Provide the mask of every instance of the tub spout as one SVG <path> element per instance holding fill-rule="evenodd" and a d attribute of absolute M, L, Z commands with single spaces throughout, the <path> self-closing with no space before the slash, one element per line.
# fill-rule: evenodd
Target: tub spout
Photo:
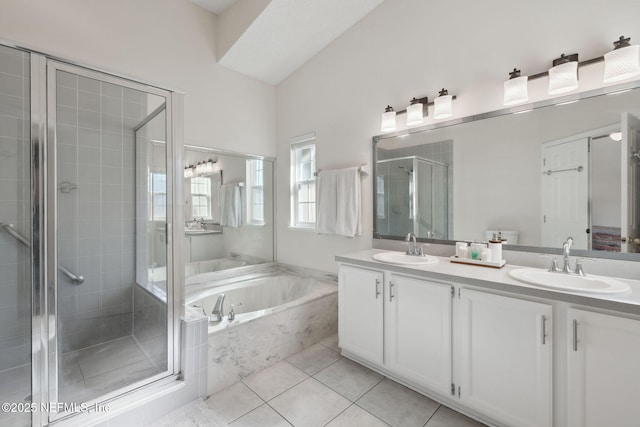
<path fill-rule="evenodd" d="M 223 313 L 223 307 L 225 296 L 225 294 L 220 294 L 218 297 L 209 319 L 210 321 L 217 322 L 222 320 L 224 314 Z"/>

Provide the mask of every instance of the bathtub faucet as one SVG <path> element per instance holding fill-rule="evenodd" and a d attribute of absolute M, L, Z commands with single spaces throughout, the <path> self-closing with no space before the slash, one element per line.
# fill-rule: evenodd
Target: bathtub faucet
<path fill-rule="evenodd" d="M 225 294 L 220 294 L 218 297 L 209 319 L 210 321 L 217 322 L 222 320 L 223 318 L 223 307 L 225 296 Z"/>

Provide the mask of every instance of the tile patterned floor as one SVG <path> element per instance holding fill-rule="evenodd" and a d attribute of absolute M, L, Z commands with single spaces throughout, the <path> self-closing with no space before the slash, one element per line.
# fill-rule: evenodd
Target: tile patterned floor
<path fill-rule="evenodd" d="M 132 337 L 127 336 L 76 351 L 65 353 L 62 358 L 60 385 L 60 402 L 66 402 L 85 401 L 161 371 L 142 350 Z"/>
<path fill-rule="evenodd" d="M 178 409 L 154 424 L 153 427 L 184 426 L 275 427 L 283 426 L 308 427 L 318 426 L 337 427 L 375 427 L 379 426 L 422 427 L 480 427 L 482 424 L 450 409 L 340 355 L 336 336 L 334 335 L 262 371 L 258 372 L 202 401 L 195 402 Z"/>

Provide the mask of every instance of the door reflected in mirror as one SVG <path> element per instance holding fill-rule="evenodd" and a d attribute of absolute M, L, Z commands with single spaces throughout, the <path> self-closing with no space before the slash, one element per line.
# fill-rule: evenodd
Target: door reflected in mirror
<path fill-rule="evenodd" d="M 484 114 L 374 138 L 375 174 L 373 203 L 375 234 L 384 238 L 403 239 L 409 231 L 424 239 L 485 241 L 497 230 L 510 236 L 509 244 L 526 246 L 525 250 L 543 252 L 558 249 L 569 235 L 574 239 L 574 249 L 586 251 L 588 256 L 627 259 L 640 259 L 621 254 L 640 253 L 640 199 L 638 195 L 640 180 L 640 82 L 634 82 L 574 95 L 577 102 L 554 105 L 552 100 Z M 447 185 L 419 185 L 420 165 L 430 165 L 432 170 L 442 164 L 447 167 Z M 428 147 L 450 147 L 452 157 L 444 160 L 425 153 Z M 421 211 L 431 212 L 432 218 L 415 215 Z M 443 192 L 449 190 L 447 197 L 432 193 L 438 189 Z M 445 211 L 449 222 L 444 226 Z M 524 114 L 513 114 L 520 111 L 530 110 Z"/>

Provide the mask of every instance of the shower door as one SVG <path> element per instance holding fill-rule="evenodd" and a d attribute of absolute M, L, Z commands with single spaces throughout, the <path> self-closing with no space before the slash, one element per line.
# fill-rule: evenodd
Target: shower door
<path fill-rule="evenodd" d="M 48 296 L 49 322 L 49 402 L 96 404 L 156 380 L 169 376 L 174 371 L 172 274 L 170 232 L 172 205 L 170 148 L 171 125 L 170 92 L 49 59 L 47 63 L 48 225 L 48 276 L 53 285 Z M 50 422 L 70 414 L 57 412 L 48 414 Z"/>
<path fill-rule="evenodd" d="M 30 122 L 31 118 L 30 97 L 30 82 L 31 78 L 29 56 L 27 52 L 0 45 L 0 338 L 0 401 L 16 405 L 7 409 L 4 405 L 0 414 L 0 426 L 31 426 L 31 416 L 29 412 L 19 411 L 17 406 L 32 403 L 32 270 L 38 266 L 38 253 L 36 244 L 36 256 L 32 258 L 31 192 L 33 171 L 31 165 Z"/>

